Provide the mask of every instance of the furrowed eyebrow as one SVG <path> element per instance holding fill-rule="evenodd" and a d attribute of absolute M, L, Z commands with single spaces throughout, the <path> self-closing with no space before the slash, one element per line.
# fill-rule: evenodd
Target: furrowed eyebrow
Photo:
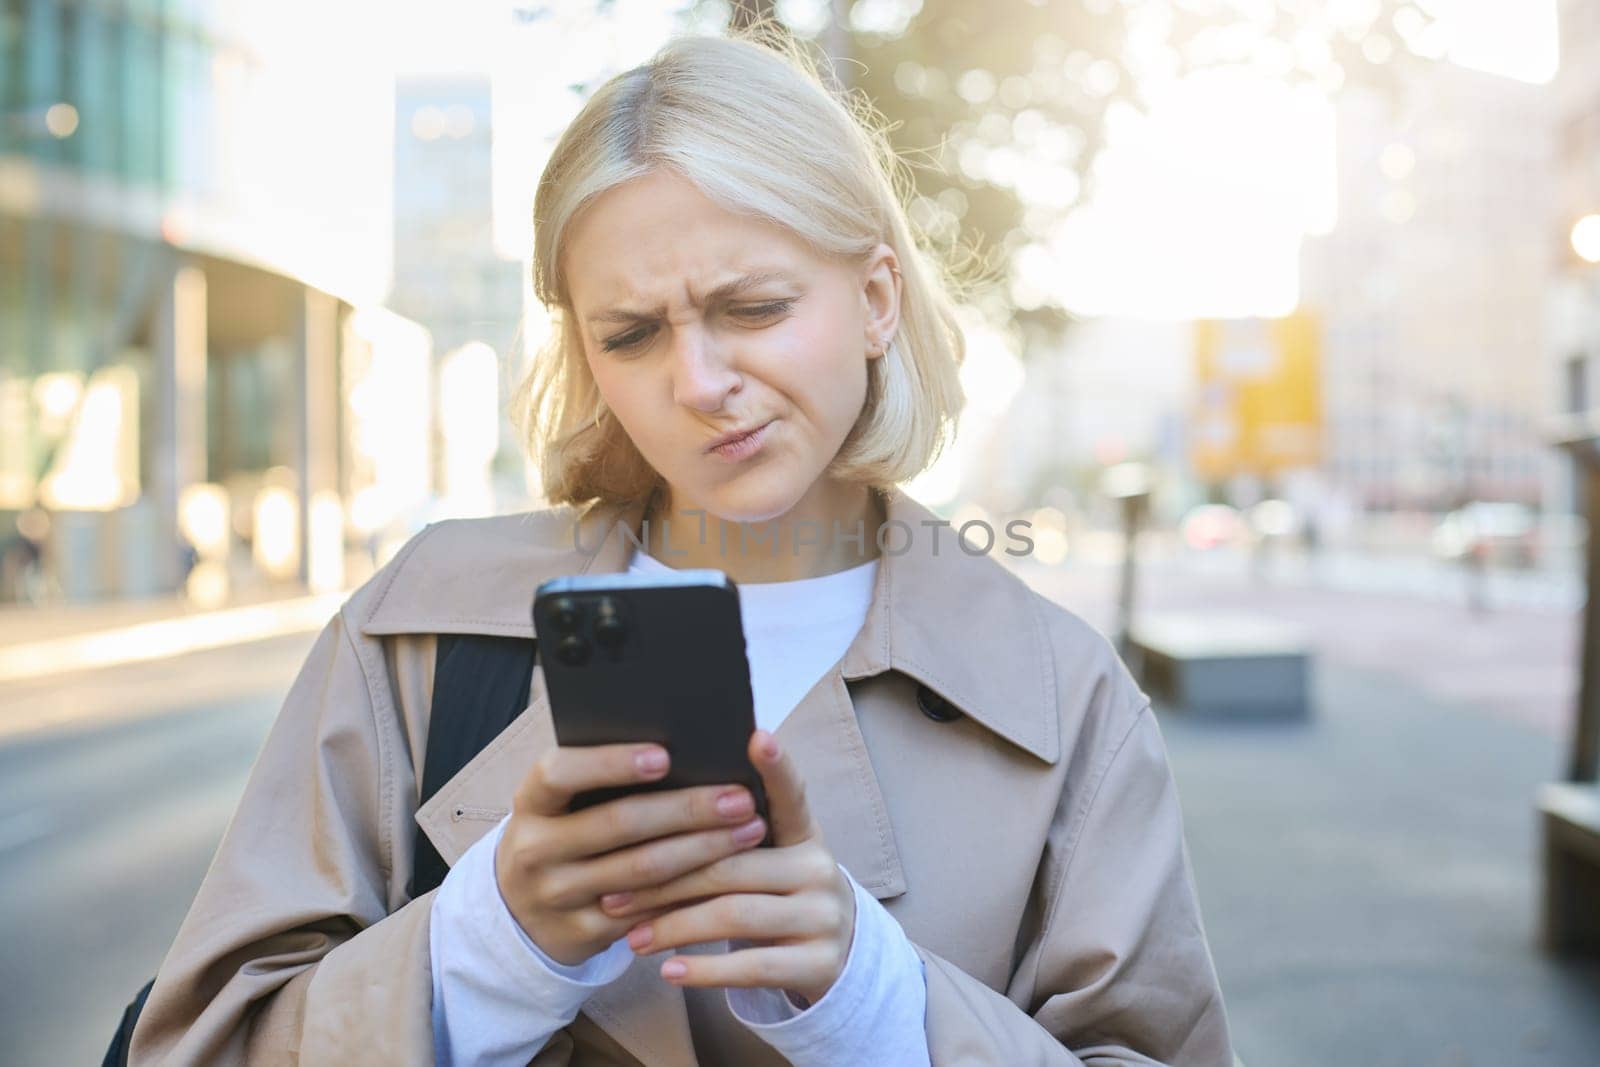
<path fill-rule="evenodd" d="M 717 286 L 708 292 L 698 305 L 710 304 L 736 297 L 750 290 L 775 281 L 790 281 L 790 276 L 782 272 L 770 271 L 749 274 Z M 654 312 L 640 311 L 624 308 L 614 308 L 588 315 L 586 321 L 592 323 L 628 323 L 651 318 L 662 313 L 659 309 Z"/>

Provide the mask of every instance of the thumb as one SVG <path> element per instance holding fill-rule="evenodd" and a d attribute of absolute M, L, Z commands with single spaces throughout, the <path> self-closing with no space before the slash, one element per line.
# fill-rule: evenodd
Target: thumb
<path fill-rule="evenodd" d="M 748 756 L 760 775 L 767 795 L 769 820 L 774 846 L 793 845 L 809 839 L 813 832 L 813 823 L 805 795 L 805 786 L 792 760 L 769 731 L 756 730 L 750 739 Z"/>

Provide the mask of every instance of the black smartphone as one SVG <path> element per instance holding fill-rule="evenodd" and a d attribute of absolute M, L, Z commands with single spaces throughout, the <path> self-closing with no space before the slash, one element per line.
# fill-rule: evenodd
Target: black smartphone
<path fill-rule="evenodd" d="M 736 583 L 720 570 L 688 569 L 666 574 L 635 575 L 622 573 L 560 577 L 540 584 L 534 598 L 533 622 L 557 739 L 562 746 L 649 742 L 664 745 L 671 758 L 669 773 L 659 781 L 587 791 L 573 798 L 572 810 L 633 793 L 724 783 L 744 784 L 752 793 L 758 814 L 767 818 L 767 801 L 760 777 L 748 757 L 748 744 L 755 727 L 753 699 Z"/>

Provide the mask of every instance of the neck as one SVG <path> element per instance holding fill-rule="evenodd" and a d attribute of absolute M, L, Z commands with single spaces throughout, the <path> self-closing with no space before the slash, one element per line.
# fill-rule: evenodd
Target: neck
<path fill-rule="evenodd" d="M 835 573 L 879 558 L 877 531 L 887 517 L 882 499 L 865 485 L 819 481 L 790 511 L 774 519 L 757 522 L 728 521 L 689 503 L 678 503 L 669 488 L 661 488 L 644 517 L 639 539 L 651 556 L 677 569 L 720 569 L 736 582 L 753 583 L 795 580 Z"/>

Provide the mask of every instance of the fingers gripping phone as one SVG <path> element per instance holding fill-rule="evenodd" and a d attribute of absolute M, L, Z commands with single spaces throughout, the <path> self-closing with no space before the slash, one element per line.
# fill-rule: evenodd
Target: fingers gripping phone
<path fill-rule="evenodd" d="M 573 798 L 573 811 L 635 792 L 729 783 L 744 784 L 754 796 L 757 813 L 767 819 L 767 802 L 760 777 L 748 757 L 748 744 L 756 725 L 737 587 L 721 570 L 692 569 L 657 575 L 612 574 L 569 576 L 543 582 L 534 596 L 533 619 L 557 740 L 563 746 L 648 742 L 664 745 L 671 759 L 669 773 L 657 782 L 591 790 Z"/>

